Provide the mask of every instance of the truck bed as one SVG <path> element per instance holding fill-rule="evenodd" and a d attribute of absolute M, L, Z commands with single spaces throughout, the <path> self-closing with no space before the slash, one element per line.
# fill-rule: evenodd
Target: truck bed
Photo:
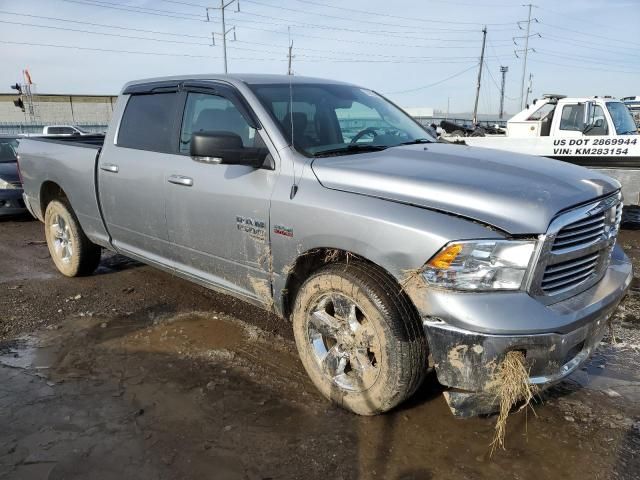
<path fill-rule="evenodd" d="M 89 136 L 29 137 L 20 140 L 18 148 L 19 166 L 23 179 L 25 202 L 36 217 L 43 220 L 45 213 L 42 208 L 42 198 L 52 191 L 62 190 L 72 205 L 83 230 L 91 240 L 103 246 L 108 243 L 108 235 L 101 216 L 96 179 L 97 164 L 104 141 L 104 135 L 93 135 Z"/>

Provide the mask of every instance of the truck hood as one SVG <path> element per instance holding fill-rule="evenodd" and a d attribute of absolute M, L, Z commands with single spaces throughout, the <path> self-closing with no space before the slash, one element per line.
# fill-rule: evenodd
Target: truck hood
<path fill-rule="evenodd" d="M 613 192 L 620 188 L 618 182 L 595 171 L 551 159 L 471 147 L 434 143 L 394 147 L 378 152 L 314 159 L 312 169 L 320 183 L 327 188 L 386 199 L 459 215 L 493 226 L 511 234 L 535 234 L 544 233 L 553 217 L 559 212 L 573 206 Z"/>

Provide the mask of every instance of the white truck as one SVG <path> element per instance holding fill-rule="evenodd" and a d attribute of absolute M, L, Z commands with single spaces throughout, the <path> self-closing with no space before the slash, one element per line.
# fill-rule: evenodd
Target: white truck
<path fill-rule="evenodd" d="M 534 100 L 531 106 L 511 118 L 507 123 L 506 134 L 495 135 L 460 137 L 450 137 L 446 139 L 471 146 L 489 148 L 552 158 L 584 166 L 617 179 L 621 183 L 625 203 L 637 215 L 640 204 L 640 136 L 633 118 L 627 106 L 622 102 L 611 97 L 571 98 L 553 94 L 544 96 L 539 100 Z"/>
<path fill-rule="evenodd" d="M 640 129 L 640 96 L 633 96 L 621 98 L 621 101 L 624 102 L 631 112 L 637 125 Z"/>
<path fill-rule="evenodd" d="M 42 134 L 46 136 L 50 135 L 65 136 L 84 136 L 91 135 L 91 133 L 77 126 L 71 125 L 49 125 L 43 127 Z"/>

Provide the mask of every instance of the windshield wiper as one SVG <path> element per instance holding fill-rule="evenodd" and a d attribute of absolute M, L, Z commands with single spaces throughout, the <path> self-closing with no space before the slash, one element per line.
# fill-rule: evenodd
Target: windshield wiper
<path fill-rule="evenodd" d="M 429 143 L 433 143 L 433 140 L 431 140 L 424 138 L 419 138 L 414 140 L 400 143 L 400 144 L 394 146 L 409 145 L 420 144 Z"/>
<path fill-rule="evenodd" d="M 312 156 L 316 157 L 335 156 L 340 155 L 353 154 L 366 152 L 370 152 L 381 151 L 389 148 L 389 146 L 377 145 L 349 144 L 348 146 L 317 152 Z"/>

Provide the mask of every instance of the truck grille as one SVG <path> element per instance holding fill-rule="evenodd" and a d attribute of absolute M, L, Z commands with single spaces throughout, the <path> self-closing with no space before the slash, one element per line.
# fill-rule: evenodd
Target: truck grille
<path fill-rule="evenodd" d="M 559 263 L 552 265 L 546 267 L 541 284 L 542 290 L 547 294 L 551 294 L 575 287 L 591 276 L 596 272 L 598 262 L 600 255 L 600 251 L 577 259 Z"/>
<path fill-rule="evenodd" d="M 608 266 L 611 252 L 615 243 L 622 215 L 622 206 L 621 197 L 619 193 L 599 201 L 570 211 L 557 217 L 552 223 L 541 248 L 538 266 L 531 287 L 531 292 L 538 297 L 544 297 L 547 303 L 559 301 L 590 287 L 600 280 Z"/>
<path fill-rule="evenodd" d="M 595 215 L 572 223 L 564 227 L 557 233 L 551 250 L 554 252 L 570 249 L 584 248 L 599 241 L 605 233 L 607 226 L 607 216 L 610 212 L 607 210 Z M 619 202 L 615 209 L 615 222 L 618 227 L 619 225 L 622 213 L 622 204 Z"/>

